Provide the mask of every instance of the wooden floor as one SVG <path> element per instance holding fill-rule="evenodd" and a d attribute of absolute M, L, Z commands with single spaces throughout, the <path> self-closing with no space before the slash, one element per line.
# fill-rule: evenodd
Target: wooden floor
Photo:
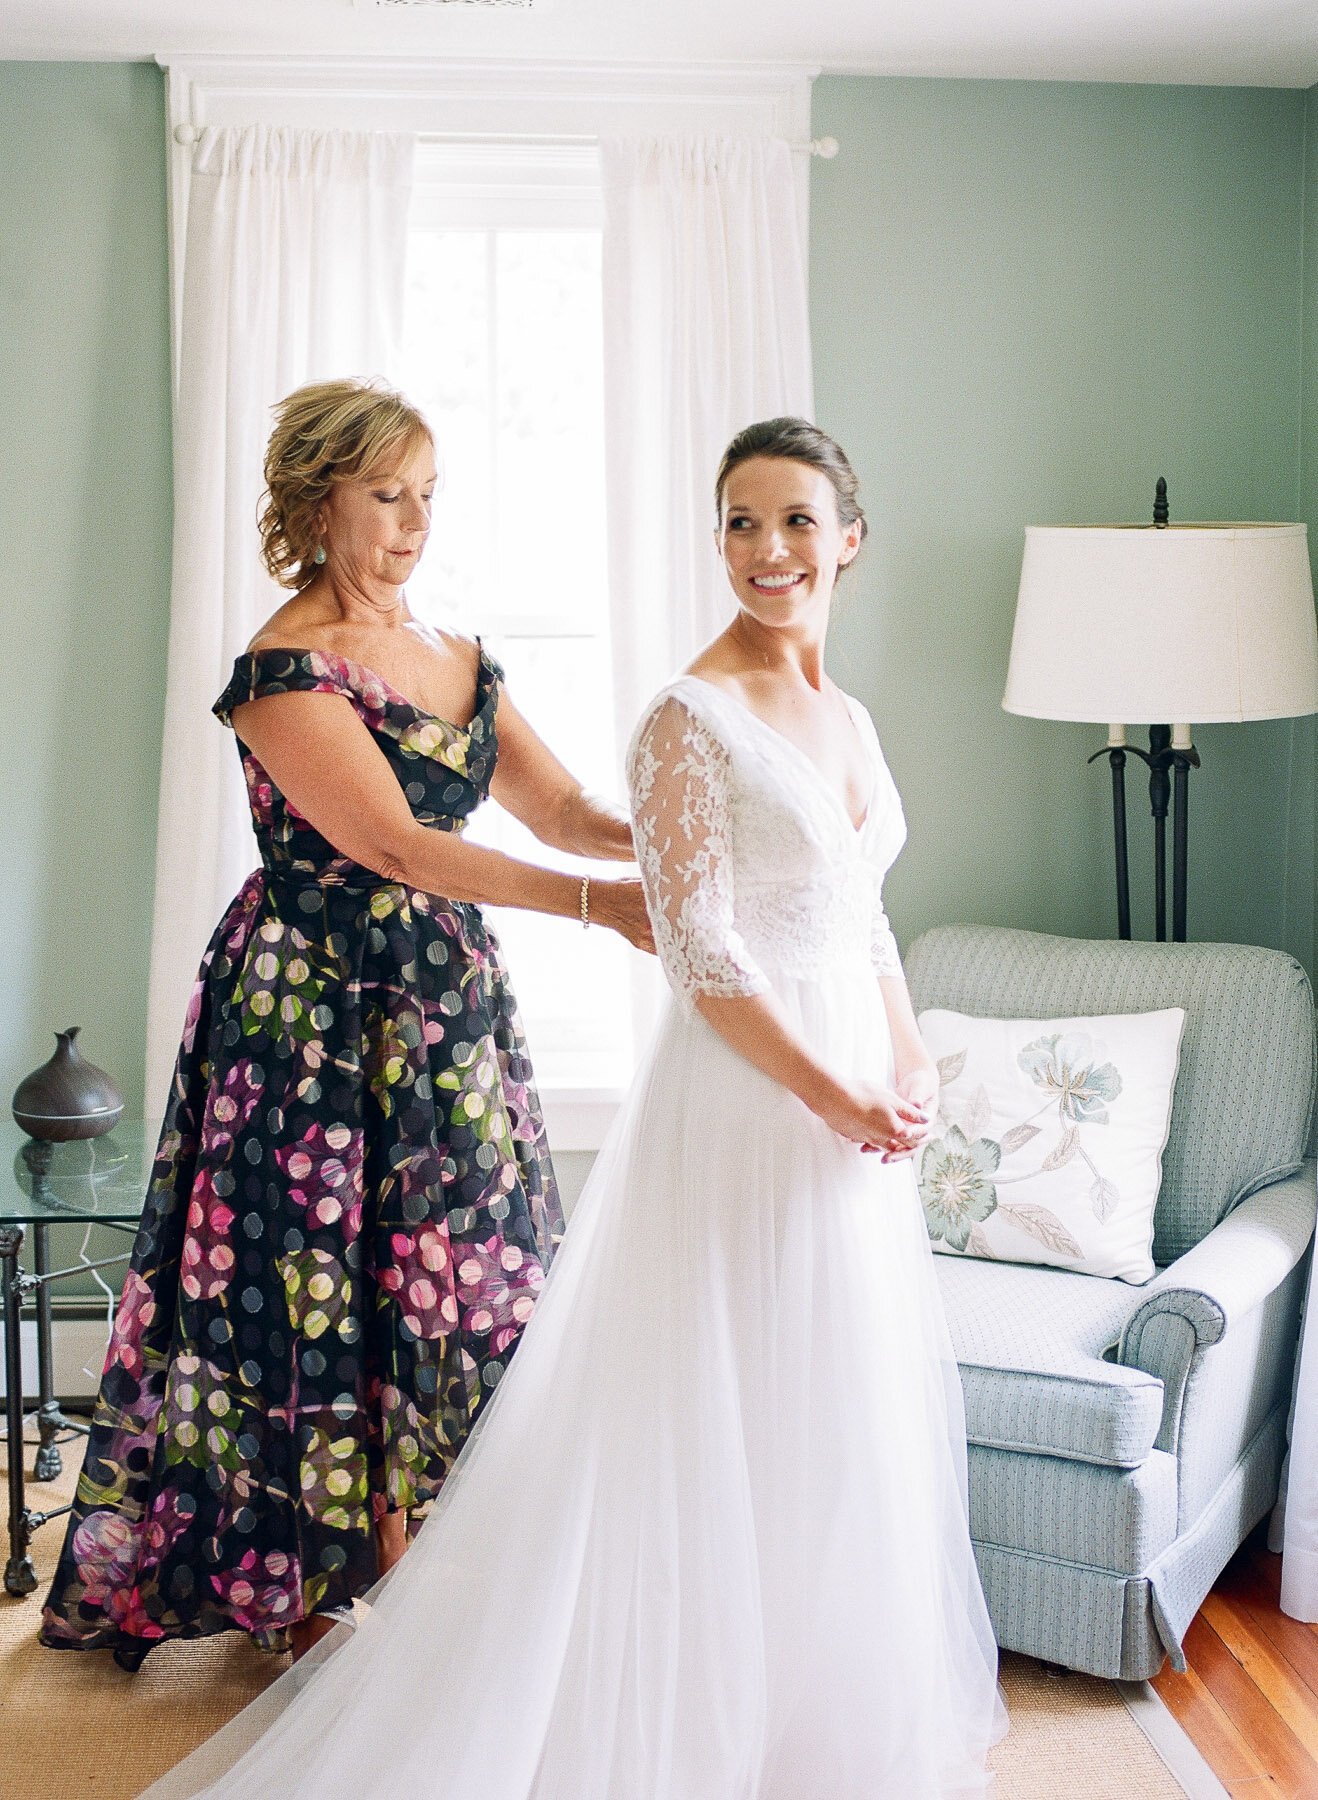
<path fill-rule="evenodd" d="M 1262 1525 L 1227 1567 L 1187 1633 L 1184 1646 L 1189 1671 L 1178 1675 L 1167 1664 L 1151 1684 L 1232 1795 L 1248 1800 L 1318 1800 L 1318 1625 L 1301 1624 L 1279 1609 L 1280 1557 L 1268 1553 Z"/>

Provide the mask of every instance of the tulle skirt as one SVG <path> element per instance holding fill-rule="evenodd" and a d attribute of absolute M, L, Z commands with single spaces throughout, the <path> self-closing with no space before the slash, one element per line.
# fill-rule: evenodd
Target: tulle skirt
<path fill-rule="evenodd" d="M 730 1050 L 706 1023 L 672 1004 L 582 1196 L 519 1352 L 406 1558 L 374 1591 L 368 1616 L 333 1648 L 322 1646 L 150 1793 L 150 1800 L 209 1794 L 229 1800 L 364 1800 L 945 1800 L 985 1792 L 984 1752 L 1006 1726 L 996 1684 L 996 1650 L 968 1537 L 963 1408 L 911 1164 L 887 1165 L 840 1140 L 789 1094 Z M 851 967 L 811 982 L 773 978 L 790 1018 L 833 1068 L 884 1080 L 892 1062 L 886 1019 L 874 976 Z"/>

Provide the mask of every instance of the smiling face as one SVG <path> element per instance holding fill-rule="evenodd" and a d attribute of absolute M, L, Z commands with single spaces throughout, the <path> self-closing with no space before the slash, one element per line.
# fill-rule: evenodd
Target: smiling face
<path fill-rule="evenodd" d="M 336 483 L 321 506 L 319 514 L 327 572 L 356 586 L 401 588 L 418 562 L 430 532 L 432 500 L 438 476 L 433 445 L 425 441 L 384 464 L 373 476 Z"/>
<path fill-rule="evenodd" d="M 861 541 L 860 521 L 844 528 L 839 519 L 836 493 L 827 472 L 809 464 L 771 456 L 753 456 L 730 471 L 723 490 L 721 519 L 715 540 L 735 595 L 743 609 L 764 626 L 789 626 L 826 612 L 839 568 L 854 559 Z"/>

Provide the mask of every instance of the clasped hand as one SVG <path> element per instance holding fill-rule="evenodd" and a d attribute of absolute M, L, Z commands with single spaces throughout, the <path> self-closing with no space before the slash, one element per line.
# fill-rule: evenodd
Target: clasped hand
<path fill-rule="evenodd" d="M 859 1145 L 864 1152 L 879 1154 L 886 1163 L 912 1158 L 932 1134 L 938 1080 L 922 1070 L 902 1079 L 891 1089 L 868 1083 L 851 1083 L 844 1089 L 841 1101 L 822 1114 L 826 1122 L 842 1136 Z"/>

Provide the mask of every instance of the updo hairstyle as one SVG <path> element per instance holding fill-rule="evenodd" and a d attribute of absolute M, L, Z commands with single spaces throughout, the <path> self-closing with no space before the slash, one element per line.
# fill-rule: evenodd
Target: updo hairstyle
<path fill-rule="evenodd" d="M 736 435 L 729 444 L 719 464 L 715 485 L 716 525 L 721 525 L 725 486 L 734 469 L 756 457 L 770 457 L 802 463 L 825 473 L 834 491 L 839 520 L 844 530 L 859 520 L 862 542 L 869 529 L 859 501 L 859 481 L 844 451 L 830 436 L 803 418 L 787 416 L 751 424 Z"/>
<path fill-rule="evenodd" d="M 301 592 L 317 572 L 316 553 L 322 542 L 317 513 L 335 484 L 374 476 L 396 468 L 426 443 L 433 445 L 433 434 L 423 415 L 397 392 L 378 382 L 341 379 L 304 385 L 278 403 L 264 464 L 266 490 L 258 520 L 263 564 L 279 585 Z"/>

